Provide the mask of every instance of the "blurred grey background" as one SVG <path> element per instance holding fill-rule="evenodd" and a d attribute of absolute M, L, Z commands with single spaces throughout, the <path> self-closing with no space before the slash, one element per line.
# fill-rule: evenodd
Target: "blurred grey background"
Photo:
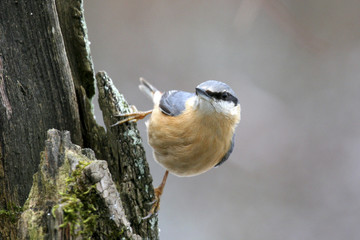
<path fill-rule="evenodd" d="M 296 240 L 312 239 L 317 240 L 360 239 L 360 109 L 360 0 L 242 0 L 207 1 L 115 0 L 104 1 L 87 0 L 84 5 L 93 58 L 96 71 L 106 70 L 129 102 L 142 110 L 149 110 L 153 105 L 138 90 L 138 78 L 144 77 L 162 90 L 178 89 L 193 91 L 197 84 L 209 79 L 215 79 L 228 83 L 237 94 L 242 106 L 242 120 L 237 130 L 235 150 L 228 161 L 222 166 L 197 177 L 181 178 L 170 176 L 163 196 L 159 219 L 162 239 L 199 239 Z M 155 185 L 160 183 L 164 170 L 154 162 L 150 149 L 147 145 L 144 121 L 139 123 Z M 100 111 L 96 109 L 97 119 L 101 122 Z"/>

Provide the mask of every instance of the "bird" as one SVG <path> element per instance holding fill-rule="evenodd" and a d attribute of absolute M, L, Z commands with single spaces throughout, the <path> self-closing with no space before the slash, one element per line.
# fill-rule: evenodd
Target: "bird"
<path fill-rule="evenodd" d="M 139 89 L 153 101 L 153 109 L 148 111 L 137 111 L 130 113 L 120 113 L 115 116 L 126 118 L 113 124 L 114 126 L 128 122 L 135 122 L 151 114 L 150 119 L 145 123 L 147 127 L 149 145 L 152 147 L 154 159 L 166 170 L 162 181 L 158 187 L 154 189 L 155 197 L 148 215 L 144 219 L 151 217 L 155 213 L 157 213 L 160 207 L 160 198 L 163 192 L 169 172 L 174 175 L 181 177 L 185 177 L 196 176 L 222 164 L 228 159 L 234 148 L 234 144 L 235 130 L 241 119 L 241 106 L 233 90 L 226 84 L 222 82 L 214 80 L 209 80 L 202 83 L 197 86 L 194 93 L 177 90 L 173 90 L 161 92 L 142 77 L 140 81 Z"/>

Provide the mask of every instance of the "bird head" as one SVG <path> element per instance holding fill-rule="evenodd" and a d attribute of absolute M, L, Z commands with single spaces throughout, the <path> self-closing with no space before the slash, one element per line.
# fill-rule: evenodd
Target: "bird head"
<path fill-rule="evenodd" d="M 196 103 L 198 110 L 205 114 L 209 114 L 218 113 L 230 118 L 240 118 L 240 105 L 238 99 L 235 95 L 234 91 L 226 84 L 222 82 L 213 80 L 209 80 L 202 83 L 196 87 L 196 93 L 197 99 Z"/>

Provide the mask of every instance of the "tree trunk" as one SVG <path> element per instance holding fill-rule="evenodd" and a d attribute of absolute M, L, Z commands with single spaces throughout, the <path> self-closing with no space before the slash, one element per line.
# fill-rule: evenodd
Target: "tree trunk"
<path fill-rule="evenodd" d="M 112 128 L 108 126 L 117 121 L 112 116 L 117 112 L 129 112 L 126 102 L 113 85 L 109 77 L 104 73 L 97 74 L 97 84 L 99 92 L 99 100 L 107 130 L 97 125 L 93 117 L 91 99 L 95 92 L 95 79 L 83 14 L 82 1 L 65 0 L 43 0 L 24 1 L 0 0 L 0 181 L 0 239 L 31 238 L 58 239 L 56 238 L 74 239 L 86 236 L 98 239 L 105 239 L 109 237 L 142 238 L 148 237 L 154 239 L 158 237 L 156 216 L 144 222 L 141 217 L 146 215 L 149 207 L 144 203 L 151 202 L 153 195 L 152 180 L 136 125 L 132 123 Z M 96 225 L 89 230 L 88 225 L 78 222 L 67 221 L 64 206 L 70 203 L 66 201 L 75 189 L 79 189 L 77 201 L 81 203 L 81 191 L 87 192 L 91 186 L 95 186 L 93 208 L 88 220 L 97 219 Z M 99 186 L 102 178 L 94 180 L 88 170 L 89 166 L 98 166 L 98 161 L 94 158 L 106 160 L 110 175 L 105 175 L 115 183 L 107 185 L 113 194 L 110 201 Z M 72 163 L 87 162 L 85 168 L 65 167 L 70 163 L 65 157 L 68 153 L 65 145 L 77 150 Z M 89 158 L 81 152 L 85 152 L 71 143 L 67 133 L 53 130 L 47 134 L 47 130 L 52 128 L 68 130 L 74 143 L 83 147 L 93 149 L 95 156 Z M 81 178 L 72 183 L 68 182 L 77 173 Z M 52 142 L 52 149 L 48 143 L 54 138 L 62 140 Z M 119 218 L 114 212 L 126 213 Z M 115 208 L 108 201 L 118 203 Z M 57 157 L 49 160 L 50 153 Z M 103 167 L 102 171 L 106 171 L 107 167 Z M 111 234 L 106 236 L 100 233 Z M 96 217 L 101 213 L 101 218 Z"/>

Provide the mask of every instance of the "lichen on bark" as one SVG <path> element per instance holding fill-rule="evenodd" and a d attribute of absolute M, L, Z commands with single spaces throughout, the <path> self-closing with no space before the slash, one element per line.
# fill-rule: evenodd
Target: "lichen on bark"
<path fill-rule="evenodd" d="M 2 0 L 0 4 L 0 32 L 4 33 L 0 46 L 1 72 L 6 94 L 13 113 L 9 119 L 9 107 L 0 103 L 0 239 L 28 238 L 33 239 L 58 239 L 62 237 L 69 236 L 70 232 L 58 227 L 65 221 L 61 208 L 67 193 L 81 201 L 80 197 L 70 191 L 77 187 L 87 194 L 95 194 L 97 201 L 93 205 L 104 219 L 98 217 L 96 229 L 86 232 L 101 239 L 99 232 L 119 234 L 128 238 L 158 238 L 157 216 L 148 221 L 141 218 L 147 214 L 149 206 L 145 204 L 153 200 L 153 191 L 152 180 L 139 133 L 134 123 L 126 124 L 112 128 L 108 126 L 117 120 L 112 116 L 118 112 L 128 111 L 126 101 L 117 90 L 109 77 L 104 73 L 99 73 L 97 80 L 100 104 L 107 129 L 98 125 L 94 119 L 92 108 L 92 100 L 95 90 L 95 78 L 86 31 L 82 0 L 20 1 Z M 107 189 L 90 187 L 99 183 L 91 180 L 91 175 L 85 175 L 86 169 L 96 163 L 98 167 L 93 173 L 107 169 L 108 174 L 103 173 L 114 183 Z M 79 159 L 93 161 L 83 169 L 73 185 L 68 183 Z M 53 127 L 71 132 L 49 131 L 46 137 L 47 130 Z M 70 142 L 70 133 L 73 142 L 85 148 L 91 148 L 94 152 L 82 148 Z M 91 216 L 84 215 L 84 222 L 91 222 Z M 110 190 L 114 194 L 110 194 L 114 200 L 106 200 Z M 124 214 L 115 221 L 116 213 Z M 24 203 L 24 210 L 17 224 Z M 123 206 L 118 209 L 120 200 Z M 95 158 L 106 160 L 100 162 Z M 52 211 L 55 205 L 60 206 Z"/>
<path fill-rule="evenodd" d="M 147 215 L 150 207 L 148 203 L 153 201 L 154 193 L 149 167 L 145 157 L 145 153 L 136 123 L 128 123 L 111 127 L 119 119 L 115 117 L 116 114 L 130 112 L 130 108 L 124 97 L 115 87 L 111 79 L 106 72 L 100 72 L 96 74 L 97 87 L 99 91 L 99 103 L 107 130 L 107 145 L 109 149 L 108 156 L 106 156 L 109 166 L 111 172 L 115 181 L 119 183 L 119 190 L 121 198 L 124 203 L 124 208 L 133 229 L 143 237 L 154 239 L 158 239 L 158 220 L 156 215 L 151 219 L 143 220 L 143 217 Z"/>

